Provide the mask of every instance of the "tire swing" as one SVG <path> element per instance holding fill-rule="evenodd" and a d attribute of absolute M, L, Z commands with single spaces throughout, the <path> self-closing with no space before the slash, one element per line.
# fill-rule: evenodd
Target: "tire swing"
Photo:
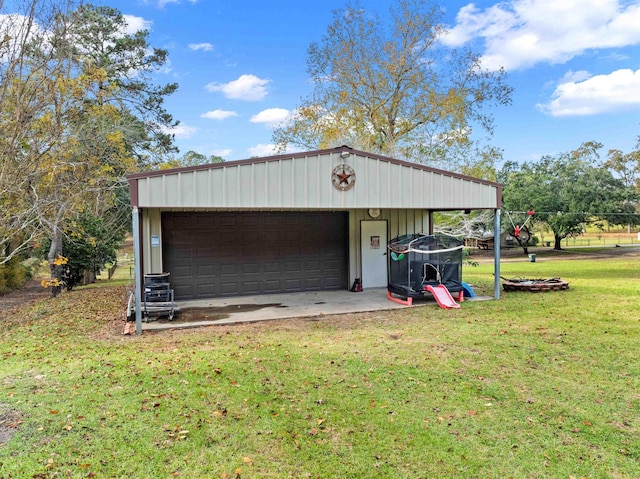
<path fill-rule="evenodd" d="M 506 211 L 508 217 L 513 227 L 514 231 L 514 236 L 521 241 L 525 243 L 529 241 L 531 235 L 527 227 L 527 223 L 532 219 L 535 214 L 535 210 L 529 210 L 525 213 L 527 213 L 528 217 L 522 225 L 515 224 L 509 212 L 510 211 Z"/>

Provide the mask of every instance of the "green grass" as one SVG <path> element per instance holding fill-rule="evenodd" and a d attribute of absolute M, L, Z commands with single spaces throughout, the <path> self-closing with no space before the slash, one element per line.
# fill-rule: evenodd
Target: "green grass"
<path fill-rule="evenodd" d="M 134 270 L 133 272 L 134 263 L 130 253 L 126 256 L 120 255 L 117 262 L 117 266 L 110 279 L 108 276 L 108 270 L 112 265 L 110 264 L 101 271 L 97 278 L 96 283 L 85 286 L 88 287 L 100 287 L 108 284 L 111 286 L 132 286 L 133 284 Z"/>
<path fill-rule="evenodd" d="M 0 478 L 96 477 L 361 478 L 640 478 L 640 362 L 637 357 L 640 328 L 639 258 L 613 260 L 516 262 L 502 264 L 503 277 L 561 277 L 571 282 L 569 291 L 544 293 L 503 293 L 501 301 L 465 302 L 460 310 L 442 310 L 436 306 L 299 321 L 282 321 L 124 337 L 112 332 L 125 298 L 123 286 L 81 290 L 36 304 L 0 324 L 0 408 L 21 411 L 23 422 L 7 445 L 0 446 Z M 491 292 L 492 264 L 465 268 L 465 281 Z"/>

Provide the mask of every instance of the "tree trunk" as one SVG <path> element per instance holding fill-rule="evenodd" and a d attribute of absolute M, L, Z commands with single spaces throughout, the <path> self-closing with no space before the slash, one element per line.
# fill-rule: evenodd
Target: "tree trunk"
<path fill-rule="evenodd" d="M 530 243 L 532 237 L 532 233 L 526 226 L 522 226 L 524 227 L 520 230 L 522 234 L 516 235 L 515 230 L 510 233 L 516 240 L 519 245 L 523 250 L 524 255 L 529 255 L 528 247 Z"/>
<path fill-rule="evenodd" d="M 62 291 L 62 266 L 56 263 L 56 259 L 62 255 L 62 231 L 58 225 L 55 225 L 53 229 L 53 235 L 50 248 L 48 255 L 48 259 L 50 270 L 50 279 L 52 282 L 50 294 L 52 298 L 56 297 Z"/>
<path fill-rule="evenodd" d="M 562 250 L 561 246 L 561 242 L 562 238 L 561 236 L 555 233 L 554 234 L 554 250 Z"/>
<path fill-rule="evenodd" d="M 83 285 L 85 285 L 92 284 L 96 282 L 96 275 L 93 271 L 89 269 L 85 269 L 83 273 Z"/>

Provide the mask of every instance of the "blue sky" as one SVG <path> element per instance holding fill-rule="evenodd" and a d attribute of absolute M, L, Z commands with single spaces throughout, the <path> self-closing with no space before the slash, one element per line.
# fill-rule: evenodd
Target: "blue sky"
<path fill-rule="evenodd" d="M 450 0 L 440 2 L 446 9 L 444 20 L 450 30 L 446 42 L 452 46 L 473 46 L 482 56 L 488 69 L 503 65 L 509 73 L 508 83 L 515 88 L 512 106 L 493 109 L 496 130 L 491 143 L 504 149 L 504 160 L 536 161 L 543 155 L 572 150 L 584 141 L 595 140 L 604 144 L 604 151 L 611 149 L 632 150 L 640 131 L 640 1 L 607 0 L 509 0 L 500 2 L 481 0 L 474 2 Z M 306 71 L 306 49 L 311 42 L 320 40 L 331 20 L 332 10 L 344 7 L 347 0 L 305 1 L 301 0 L 113 0 L 104 3 L 119 9 L 126 15 L 131 27 L 149 28 L 151 44 L 168 50 L 170 62 L 165 70 L 156 77 L 159 82 L 178 82 L 179 90 L 168 101 L 167 108 L 181 124 L 175 131 L 176 142 L 182 152 L 193 150 L 209 155 L 215 154 L 231 160 L 271 154 L 272 125 L 295 108 L 311 90 Z M 392 0 L 363 0 L 362 4 L 383 16 L 387 13 Z"/>

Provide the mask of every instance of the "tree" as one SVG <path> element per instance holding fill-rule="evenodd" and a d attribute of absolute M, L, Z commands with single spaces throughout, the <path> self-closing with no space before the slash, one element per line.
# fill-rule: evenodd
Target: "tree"
<path fill-rule="evenodd" d="M 63 238 L 63 249 L 68 259 L 62 266 L 62 282 L 67 290 L 71 290 L 76 286 L 93 282 L 105 265 L 116 261 L 117 250 L 124 238 L 124 233 L 122 229 L 116 234 L 108 233 L 108 226 L 102 217 L 95 216 L 91 213 L 86 211 L 78 214 L 75 219 L 66 221 Z"/>
<path fill-rule="evenodd" d="M 504 182 L 503 201 L 505 210 L 517 212 L 535 211 L 535 222 L 545 222 L 554 233 L 554 249 L 561 250 L 561 240 L 567 237 L 582 234 L 585 224 L 597 219 L 606 220 L 614 224 L 625 224 L 633 212 L 630 204 L 636 194 L 619 179 L 615 178 L 612 174 L 600 161 L 598 152 L 602 145 L 594 142 L 586 142 L 574 151 L 553 156 L 546 156 L 536 163 L 526 163 L 519 165 L 512 163 L 506 164 L 498 179 Z"/>
<path fill-rule="evenodd" d="M 442 8 L 423 0 L 400 0 L 391 10 L 388 24 L 357 1 L 346 8 L 333 12 L 333 20 L 321 41 L 310 45 L 307 60 L 309 74 L 314 85 L 314 92 L 300 104 L 289 121 L 274 130 L 274 141 L 282 151 L 289 143 L 304 148 L 321 148 L 344 144 L 370 151 L 402 157 L 425 163 L 451 160 L 450 150 L 474 152 L 471 137 L 473 125 L 482 127 L 488 132 L 492 132 L 492 117 L 485 111 L 488 106 L 509 104 L 512 90 L 505 82 L 505 72 L 483 70 L 477 53 L 467 50 L 449 50 L 440 42 L 447 32 L 441 22 Z"/>
<path fill-rule="evenodd" d="M 129 27 L 121 11 L 111 7 L 83 4 L 69 15 L 69 32 L 60 40 L 72 51 L 81 71 L 98 69 L 104 72 L 104 79 L 98 83 L 93 101 L 103 105 L 107 103 L 117 107 L 124 119 L 121 128 L 125 134 L 128 152 L 136 157 L 139 168 L 148 168 L 162 162 L 167 154 L 176 153 L 172 137 L 166 130 L 178 124 L 164 108 L 164 99 L 178 89 L 176 82 L 158 86 L 153 83 L 150 74 L 162 70 L 168 59 L 168 51 L 150 46 L 148 39 L 149 32 L 143 29 L 127 34 Z"/>
<path fill-rule="evenodd" d="M 60 92 L 56 106 L 52 111 L 54 130 L 62 130 L 63 134 L 40 159 L 38 169 L 33 175 L 33 183 L 27 195 L 35 206 L 40 227 L 46 232 L 50 245 L 48 257 L 51 269 L 51 289 L 53 296 L 59 292 L 62 281 L 63 263 L 59 260 L 69 254 L 64 252 L 63 229 L 66 220 L 87 209 L 95 211 L 96 215 L 109 217 L 117 203 L 117 194 L 122 176 L 133 168 L 134 164 L 126 149 L 123 136 L 118 129 L 121 118 L 120 111 L 108 104 L 86 104 L 86 93 L 96 87 L 102 72 L 85 72 L 77 78 L 58 78 L 56 84 Z M 69 85 L 68 90 L 60 85 Z M 121 225 L 113 228 L 122 230 Z"/>
<path fill-rule="evenodd" d="M 57 21 L 69 8 L 68 4 L 45 5 L 35 0 L 12 4 L 17 10 L 0 15 L 0 115 L 0 226 L 0 264 L 7 262 L 28 250 L 31 245 L 45 236 L 42 212 L 49 210 L 54 201 L 38 192 L 39 185 L 51 185 L 51 154 L 64 138 L 64 129 L 60 121 L 65 102 L 61 100 L 66 92 L 72 91 L 70 83 L 60 80 L 68 77 L 69 63 L 51 47 L 51 36 Z"/>
<path fill-rule="evenodd" d="M 190 150 L 180 157 L 171 158 L 160 165 L 161 170 L 162 169 L 194 166 L 210 164 L 219 163 L 226 161 L 222 157 L 215 155 L 206 156 L 207 155 Z"/>
<path fill-rule="evenodd" d="M 492 210 L 475 210 L 473 211 L 458 211 L 436 212 L 434 215 L 434 233 L 441 233 L 460 238 L 469 238 L 482 239 L 487 228 L 492 228 L 494 213 Z"/>
<path fill-rule="evenodd" d="M 50 242 L 49 259 L 51 270 L 52 295 L 60 290 L 63 256 L 63 224 L 81 211 L 87 210 L 111 222 L 110 232 L 120 231 L 128 222 L 128 205 L 123 200 L 126 184 L 122 177 L 128 172 L 152 166 L 174 151 L 172 137 L 163 132 L 175 123 L 163 107 L 164 97 L 175 91 L 176 85 L 155 86 L 150 79 L 150 73 L 161 68 L 166 61 L 166 51 L 149 48 L 146 30 L 128 34 L 124 17 L 115 9 L 86 5 L 78 7 L 60 2 L 47 3 L 29 0 L 22 5 L 24 13 L 0 16 L 0 32 L 5 32 L 0 48 L 0 92 L 3 108 L 0 117 L 3 135 L 0 139 L 0 242 L 5 254 L 0 256 L 0 263 L 25 250 L 35 241 Z"/>
<path fill-rule="evenodd" d="M 639 140 L 634 151 L 627 153 L 615 149 L 608 152 L 607 159 L 605 166 L 615 173 L 627 187 L 634 189 L 640 197 L 640 140 Z M 627 225 L 628 232 L 631 232 L 631 227 L 639 222 L 637 216 L 634 218 L 630 218 L 631 220 Z M 637 201 L 634 206 L 636 214 L 640 214 L 640 205 Z"/>
<path fill-rule="evenodd" d="M 627 187 L 634 187 L 640 190 L 640 141 L 639 141 L 634 151 L 625 154 L 620 150 L 614 149 L 609 151 L 607 155 L 607 161 L 605 162 L 605 166 L 616 173 Z"/>

